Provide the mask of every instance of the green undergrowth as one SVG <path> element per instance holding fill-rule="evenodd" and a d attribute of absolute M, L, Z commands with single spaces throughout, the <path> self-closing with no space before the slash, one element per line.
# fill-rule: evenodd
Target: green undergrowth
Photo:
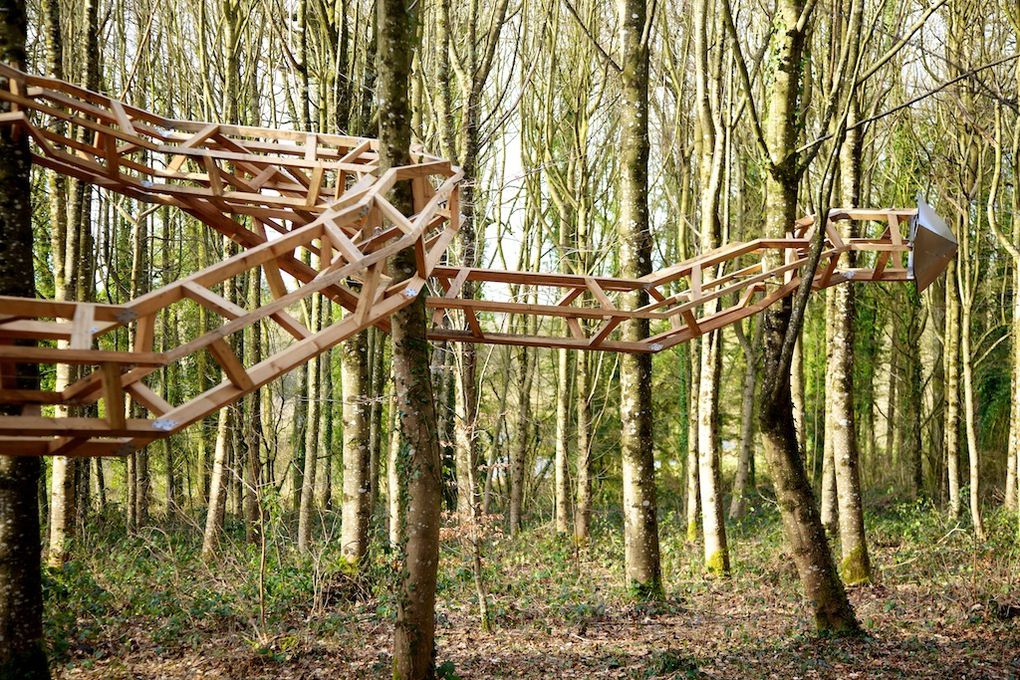
<path fill-rule="evenodd" d="M 214 638 L 232 639 L 265 663 L 287 663 L 313 640 L 352 645 L 351 626 L 368 621 L 388 627 L 396 615 L 391 593 L 394 555 L 374 548 L 360 573 L 341 557 L 338 544 L 339 519 L 327 516 L 311 552 L 302 555 L 292 548 L 293 526 L 276 516 L 267 523 L 265 544 L 247 541 L 238 521 L 228 521 L 225 538 L 215 559 L 201 559 L 200 517 L 178 518 L 128 536 L 117 516 L 95 519 L 72 550 L 73 557 L 62 569 L 48 569 L 44 575 L 47 644 L 56 663 L 86 667 L 108 657 L 118 658 L 143 650 L 163 655 L 185 654 Z M 802 604 L 797 574 L 785 550 L 776 506 L 763 499 L 743 520 L 727 524 L 732 576 L 726 580 L 706 573 L 700 544 L 688 542 L 686 521 L 681 514 L 665 511 L 660 518 L 662 591 L 636 595 L 625 585 L 621 515 L 614 511 L 595 516 L 591 542 L 580 548 L 571 537 L 557 535 L 549 524 L 533 525 L 514 538 L 494 532 L 483 544 L 483 574 L 492 624 L 497 630 L 532 629 L 538 634 L 563 626 L 578 631 L 612 622 L 674 616 L 696 610 L 701 599 L 723 591 L 751 608 L 776 606 L 777 598 L 786 611 L 802 613 L 794 626 L 809 635 L 809 614 Z M 976 625 L 991 619 L 1016 596 L 1018 552 L 1015 516 L 1002 512 L 987 514 L 988 541 L 976 543 L 965 521 L 950 520 L 930 506 L 922 503 L 889 506 L 865 517 L 874 578 L 869 597 L 881 597 L 882 589 L 922 585 L 966 602 Z M 438 580 L 438 622 L 441 629 L 455 619 L 476 618 L 478 606 L 470 552 L 465 541 L 453 537 L 443 542 Z M 649 663 L 671 677 L 696 677 L 699 660 L 667 649 Z M 875 622 L 862 619 L 866 629 Z"/>

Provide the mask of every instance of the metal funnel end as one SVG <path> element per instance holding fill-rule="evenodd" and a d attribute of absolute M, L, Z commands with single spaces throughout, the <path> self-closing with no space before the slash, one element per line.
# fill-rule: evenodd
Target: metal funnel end
<path fill-rule="evenodd" d="M 922 292 L 943 273 L 955 256 L 958 248 L 958 242 L 946 223 L 931 207 L 924 199 L 922 195 L 917 194 L 917 214 L 911 221 L 911 240 L 913 247 L 909 259 L 908 268 L 911 276 L 915 281 L 918 292 Z"/>

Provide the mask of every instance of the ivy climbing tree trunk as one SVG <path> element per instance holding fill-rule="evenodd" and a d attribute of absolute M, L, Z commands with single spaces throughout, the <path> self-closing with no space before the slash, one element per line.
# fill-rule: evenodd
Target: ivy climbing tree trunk
<path fill-rule="evenodd" d="M 397 613 L 394 639 L 393 670 L 394 680 L 415 680 L 435 677 L 435 607 L 441 491 L 441 465 L 434 398 L 429 371 L 428 344 L 426 338 L 427 318 L 424 298 L 419 295 L 414 302 L 392 316 L 393 367 L 401 440 L 396 462 L 399 483 L 398 498 L 404 519 L 397 548 L 401 565 L 396 594 Z M 377 0 L 377 96 L 379 107 L 380 171 L 410 162 L 411 113 L 408 99 L 410 70 L 417 42 L 420 4 L 411 0 Z M 406 249 L 392 259 L 392 274 L 397 281 L 411 277 L 416 269 L 414 249 Z M 415 212 L 412 192 L 408 182 L 400 182 L 391 193 L 390 202 L 407 216 Z"/>

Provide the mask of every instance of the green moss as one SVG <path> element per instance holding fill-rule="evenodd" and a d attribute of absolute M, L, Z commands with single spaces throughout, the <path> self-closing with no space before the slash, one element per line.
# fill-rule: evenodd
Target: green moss
<path fill-rule="evenodd" d="M 687 531 L 687 542 L 693 542 L 697 541 L 698 535 L 698 524 L 696 520 L 691 520 L 693 521 L 688 522 Z"/>
<path fill-rule="evenodd" d="M 705 566 L 707 571 L 712 575 L 724 577 L 729 575 L 729 563 L 728 556 L 725 551 L 717 550 L 707 557 Z"/>
<path fill-rule="evenodd" d="M 870 566 L 863 549 L 859 547 L 853 550 L 844 557 L 841 563 L 840 571 L 843 580 L 846 585 L 855 585 L 871 582 Z"/>
<path fill-rule="evenodd" d="M 640 601 L 656 601 L 664 598 L 664 593 L 660 581 L 656 580 L 648 583 L 632 581 L 628 584 L 628 592 L 633 599 Z"/>

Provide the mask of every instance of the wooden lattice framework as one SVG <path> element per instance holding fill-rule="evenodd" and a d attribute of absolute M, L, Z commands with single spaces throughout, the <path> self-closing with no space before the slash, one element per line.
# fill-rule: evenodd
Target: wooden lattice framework
<path fill-rule="evenodd" d="M 31 137 L 35 164 L 141 201 L 177 207 L 241 245 L 238 255 L 121 305 L 0 297 L 0 403 L 20 405 L 22 415 L 0 416 L 0 453 L 24 455 L 121 455 L 187 427 L 372 325 L 387 330 L 389 316 L 423 293 L 434 318 L 429 337 L 436 340 L 628 352 L 658 352 L 759 312 L 796 290 L 817 224 L 811 216 L 797 221 L 785 238 L 733 243 L 635 280 L 595 275 L 523 272 L 449 266 L 442 261 L 460 225 L 459 168 L 416 149 L 412 165 L 380 171 L 376 139 L 171 120 L 61 81 L 34 76 L 0 65 L 0 98 L 11 105 L 0 121 Z M 903 281 L 912 277 L 902 258 L 911 248 L 902 230 L 915 209 L 865 210 L 832 210 L 825 222 L 824 252 L 812 285 L 816 290 L 847 281 Z M 174 405 L 145 384 L 146 377 L 174 362 L 187 361 L 206 350 L 223 370 L 224 382 Z M 175 304 L 198 304 L 223 320 L 219 326 L 164 351 L 153 351 L 158 315 Z M 83 376 L 60 391 L 18 388 L 17 366 L 75 364 Z M 214 290 L 229 280 L 259 268 L 274 299 L 252 310 L 230 302 Z M 248 367 L 231 347 L 230 337 L 257 323 L 267 326 L 275 339 L 268 357 Z M 302 306 L 316 295 L 337 303 L 347 311 L 315 333 L 300 319 Z M 386 266 L 391 255 L 414 247 L 418 269 L 407 280 L 394 280 Z M 415 213 L 405 216 L 385 198 L 397 182 L 411 182 Z M 653 331 L 649 339 L 631 343 L 619 339 L 621 327 L 636 318 L 649 318 Z M 841 239 L 837 221 L 862 220 L 862 231 L 879 226 L 871 238 Z M 94 416 L 43 416 L 45 406 L 83 407 L 99 402 Z M 648 304 L 629 309 L 621 293 L 645 290 Z M 139 405 L 149 417 L 127 418 L 127 399 Z M 768 269 L 765 255 L 778 250 L 785 264 Z M 460 294 L 469 280 L 480 297 L 466 299 Z M 849 252 L 857 252 L 858 268 L 846 266 Z M 536 317 L 531 325 L 511 322 L 524 316 Z M 533 335 L 519 334 L 517 328 L 537 328 Z M 315 268 L 302 255 L 315 254 Z M 46 341 L 60 346 L 32 346 Z"/>

